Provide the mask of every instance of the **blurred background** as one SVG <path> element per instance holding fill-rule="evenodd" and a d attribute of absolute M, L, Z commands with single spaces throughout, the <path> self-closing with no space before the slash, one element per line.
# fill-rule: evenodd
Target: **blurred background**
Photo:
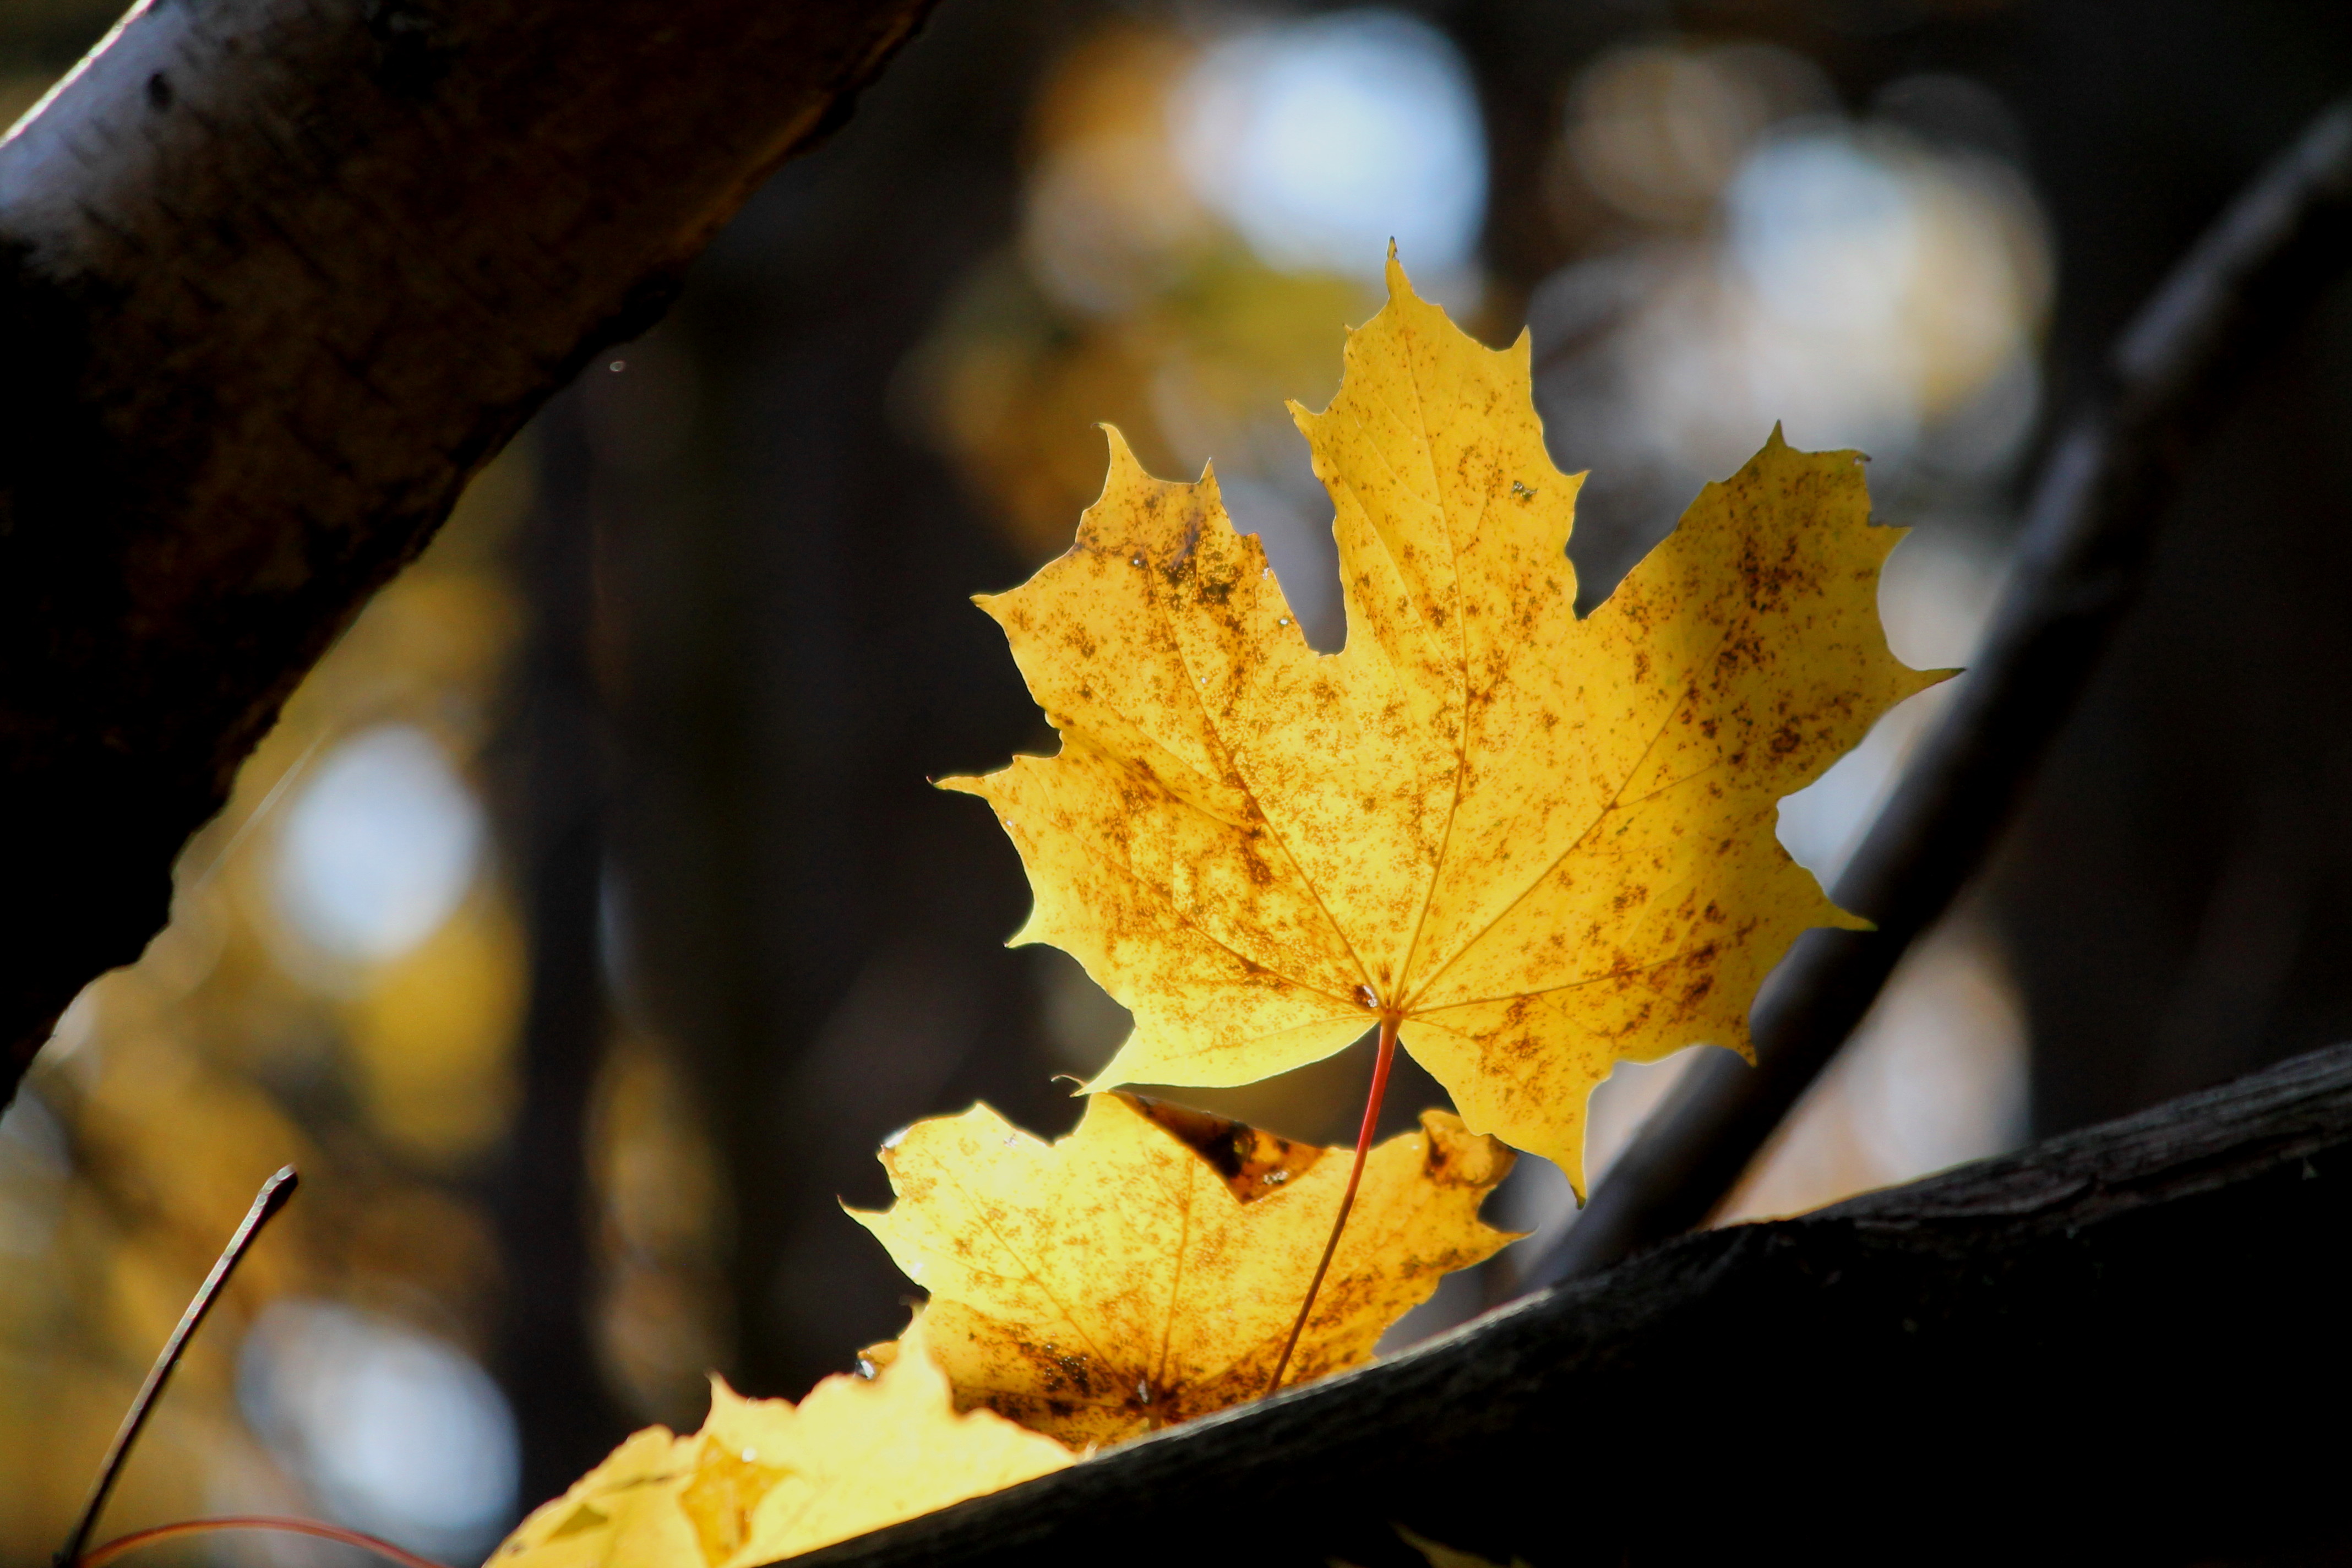
<path fill-rule="evenodd" d="M 983 1098 L 1040 1134 L 1076 1121 L 1066 1081 L 1108 1057 L 1125 1016 L 1057 952 L 1001 947 L 1027 906 L 1017 858 L 981 807 L 926 783 L 1051 744 L 993 626 L 969 605 L 1060 551 L 1100 483 L 1106 419 L 1162 475 L 1217 470 L 1319 647 L 1341 637 L 1329 515 L 1281 400 L 1325 401 L 1392 236 L 1419 284 L 1492 343 L 1528 331 L 1557 461 L 1591 473 L 1572 548 L 1589 605 L 1780 420 L 1796 446 L 1864 448 L 1881 520 L 1910 526 L 1882 595 L 1895 649 L 1916 666 L 1965 665 L 2000 582 L 2023 478 L 2130 310 L 2221 204 L 2352 76 L 2352 14 L 2316 3 L 2053 0 L 1498 0 L 1325 8 L 1081 0 L 949 0 L 827 148 L 783 170 L 701 261 L 667 323 L 586 373 L 480 480 L 425 560 L 384 591 L 315 673 L 179 868 L 174 921 L 141 963 L 90 987 L 0 1123 L 0 1560 L 46 1561 L 142 1371 L 263 1174 L 292 1159 L 304 1188 L 204 1334 L 131 1467 L 103 1533 L 203 1512 L 312 1511 L 463 1564 L 638 1424 L 698 1422 L 710 1367 L 752 1394 L 793 1395 L 901 1324 L 908 1287 L 837 1205 L 887 1201 L 873 1150 L 897 1126 Z M 1789 1213 L 2104 1118 L 2352 1034 L 2351 620 L 2338 607 L 2352 555 L 2352 295 L 2340 289 L 2199 458 L 2145 598 L 2001 852 L 1732 1200 L 1729 1216 Z M 1832 876 L 1943 691 L 1914 700 L 1780 817 L 1790 850 Z M 10 0 L 0 7 L 0 116 L 14 119 L 113 20 L 107 0 Z M 1355 1054 L 1251 1090 L 1181 1095 L 1307 1138 L 1345 1141 L 1368 1064 Z M 1591 1135 L 1597 1174 L 1684 1063 L 1669 1058 L 1604 1085 Z M 1574 1217 L 1559 1173 L 1529 1159 L 1496 1206 L 1548 1236 Z M 1427 1332 L 1513 1292 L 1508 1253 L 1400 1331 Z M 311 1544 L 222 1537 L 182 1555 L 305 1565 L 333 1555 Z M 1393 1124 L 1443 1096 L 1419 1076 L 1391 1099 Z"/>

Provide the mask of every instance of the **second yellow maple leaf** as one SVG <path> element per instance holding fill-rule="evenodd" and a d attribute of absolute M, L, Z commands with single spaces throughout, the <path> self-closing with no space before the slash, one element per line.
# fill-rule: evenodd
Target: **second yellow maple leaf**
<path fill-rule="evenodd" d="M 1382 1019 L 1451 1094 L 1466 1124 L 1559 1162 L 1581 1191 L 1584 1103 L 1612 1066 L 1709 1041 L 1748 1051 L 1747 1012 L 1761 978 L 1805 927 L 1855 924 L 1778 845 L 1776 802 L 1816 779 L 1890 705 L 1941 678 L 1905 668 L 1887 652 L 1876 611 L 1877 573 L 1901 531 L 1872 525 L 1859 454 L 1797 452 L 1774 437 L 1739 474 L 1704 491 L 1676 529 L 1590 618 L 1578 619 L 1568 543 L 1578 482 L 1551 465 L 1531 399 L 1527 342 L 1486 351 L 1416 295 L 1391 258 L 1389 304 L 1349 340 L 1342 388 L 1323 414 L 1293 408 L 1333 500 L 1349 635 L 1334 656 L 1308 647 L 1255 537 L 1235 533 L 1210 474 L 1194 485 L 1151 479 L 1112 433 L 1110 475 L 1070 551 L 1016 590 L 987 600 L 1062 748 L 951 785 L 985 796 L 1025 859 L 1035 905 L 1020 936 L 1068 950 L 1136 1019 L 1133 1035 L 1096 1082 L 1236 1085 L 1339 1052 Z"/>
<path fill-rule="evenodd" d="M 889 1211 L 855 1214 L 930 1295 L 924 1331 L 961 1405 L 983 1405 L 1073 1445 L 1108 1442 L 1243 1402 L 1265 1392 L 1348 1179 L 1346 1152 L 1295 1143 L 1202 1113 L 1107 1093 L 1091 1098 L 1078 1130 L 1052 1145 L 1016 1130 L 987 1107 L 915 1124 L 882 1152 L 898 1201 Z M 1444 1273 L 1483 1260 L 1513 1237 L 1477 1220 L 1479 1204 L 1512 1166 L 1509 1151 L 1434 1110 L 1421 1128 L 1372 1149 L 1352 1217 L 1292 1363 L 1294 1382 L 1369 1361 L 1382 1331 L 1430 1294 Z"/>

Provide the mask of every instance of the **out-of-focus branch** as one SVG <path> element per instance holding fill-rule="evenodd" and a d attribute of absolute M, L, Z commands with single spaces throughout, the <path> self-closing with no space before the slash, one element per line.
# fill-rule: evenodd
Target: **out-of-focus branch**
<path fill-rule="evenodd" d="M 2148 301 L 2118 343 L 2099 396 L 2054 447 L 2036 484 L 2009 587 L 1978 659 L 1833 889 L 1837 902 L 1876 921 L 1876 931 L 1807 932 L 1768 984 L 1752 1018 L 1757 1067 L 1718 1052 L 1689 1071 L 1601 1181 L 1588 1207 L 1524 1279 L 1538 1286 L 1609 1267 L 1641 1247 L 1695 1227 L 1726 1197 L 1757 1152 L 1863 1019 L 1907 946 L 1942 915 L 1982 861 L 2137 594 L 2162 521 L 2190 456 L 2251 370 L 2352 263 L 2352 104 L 2332 107 L 2221 216 Z"/>
<path fill-rule="evenodd" d="M 100 971 L 134 959 L 166 917 L 173 857 L 208 816 L 290 689 L 373 590 L 423 547 L 469 476 L 584 362 L 657 319 L 688 262 L 771 169 L 824 136 L 929 7 L 926 0 L 211 0 L 139 6 L 0 151 L 0 860 L 11 877 L 0 951 L 0 1092 L 5 1100 L 66 1002 Z"/>
<path fill-rule="evenodd" d="M 600 1292 L 595 1245 L 597 1204 L 589 1155 L 594 1091 L 611 1028 L 601 939 L 610 767 L 603 705 L 593 666 L 598 531 L 581 388 L 551 403 L 532 429 L 539 479 L 537 503 L 519 532 L 513 559 L 528 616 L 510 731 L 502 741 L 500 805 L 528 934 L 529 989 L 518 1052 L 519 1107 L 500 1163 L 486 1186 L 510 1288 L 492 1364 L 515 1411 L 521 1445 L 520 1496 L 529 1500 L 555 1496 L 598 1460 L 632 1428 L 600 1375 L 593 1325 Z"/>
<path fill-rule="evenodd" d="M 2352 1343 L 2340 1324 L 2352 1261 L 2336 1239 L 2352 1221 L 2352 1047 L 2338 1047 L 2128 1119 L 1799 1218 L 1691 1235 L 1598 1278 L 1541 1293 L 1397 1358 L 1148 1438 L 1023 1486 L 793 1561 L 796 1568 L 1024 1568 L 1060 1563 L 1190 1568 L 1210 1559 L 1276 1568 L 1428 1568 L 1391 1532 L 1391 1522 L 1496 1563 L 1604 1565 L 1758 1561 L 1980 1563 L 2015 1555 L 2113 1562 L 2285 1561 L 2288 1548 L 2345 1539 L 2340 1445 L 2307 1419 L 2352 1395 Z"/>

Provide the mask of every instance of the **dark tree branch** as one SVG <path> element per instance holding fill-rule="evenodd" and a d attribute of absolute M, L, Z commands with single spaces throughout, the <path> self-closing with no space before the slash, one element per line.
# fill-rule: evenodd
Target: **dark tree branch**
<path fill-rule="evenodd" d="M 1584 1212 L 1527 1278 L 1538 1286 L 1610 1266 L 1643 1246 L 1696 1226 L 1726 1196 L 1759 1148 L 1862 1020 L 1907 946 L 1944 913 L 1984 858 L 2133 601 L 2189 458 L 2252 369 L 2352 262 L 2352 106 L 2329 110 L 2221 216 L 2148 301 L 2119 342 L 2100 396 L 2051 452 L 2033 494 L 2011 579 L 1979 658 L 1837 884 L 1836 900 L 1878 923 L 1874 932 L 1809 931 L 1767 985 L 1751 1018 L 1758 1066 L 1717 1052 L 1689 1072 L 1611 1169 Z"/>
<path fill-rule="evenodd" d="M 2013 1562 L 2019 1554 L 2060 1561 L 2185 1563 L 2352 1536 L 2340 1483 L 2346 1445 L 2334 1415 L 2352 1394 L 2352 1339 L 2343 1329 L 2352 1270 L 2352 1047 L 2341 1046 L 2128 1119 L 1790 1221 L 1706 1231 L 1516 1304 L 1393 1360 L 1165 1433 L 1019 1488 L 795 1560 L 795 1568 L 959 1568 L 1055 1563 L 1422 1565 L 1388 1531 L 1391 1521 L 1503 1563 Z"/>
<path fill-rule="evenodd" d="M 0 427 L 0 850 L 13 889 L 0 949 L 0 1100 L 5 1098 L 67 1001 L 100 971 L 134 959 L 167 916 L 170 866 L 184 837 L 211 816 L 289 689 L 369 595 L 423 546 L 469 476 L 588 358 L 657 318 L 689 260 L 778 162 L 823 137 L 929 6 L 925 0 L 170 0 L 139 7 L 0 152 L 0 345 L 7 368 Z"/>
<path fill-rule="evenodd" d="M 556 1495 L 604 1455 L 631 1427 L 599 1373 L 593 1326 L 598 1304 L 595 1199 L 589 1156 L 593 1100 L 610 1025 L 600 939 L 609 780 L 608 743 L 593 665 L 597 528 L 589 479 L 589 437 L 578 388 L 552 401 L 534 427 L 540 493 L 514 552 L 528 615 L 511 731 L 500 743 L 500 804 L 528 932 L 530 983 L 519 1047 L 519 1112 L 488 1192 L 509 1286 L 493 1365 L 514 1407 L 522 1445 L 520 1493 L 529 1500 Z"/>

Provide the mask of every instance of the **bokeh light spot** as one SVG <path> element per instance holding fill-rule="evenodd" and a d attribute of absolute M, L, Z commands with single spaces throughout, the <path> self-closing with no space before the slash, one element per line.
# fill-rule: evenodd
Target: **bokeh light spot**
<path fill-rule="evenodd" d="M 344 741 L 325 758 L 289 811 L 279 842 L 275 889 L 278 910 L 292 928 L 319 948 L 339 957 L 374 962 L 398 957 L 430 936 L 456 909 L 474 879 L 486 830 L 480 806 L 433 738 L 412 725 L 385 723 Z"/>
<path fill-rule="evenodd" d="M 1765 308 L 1793 322 L 1885 331 L 1896 326 L 1908 282 L 1918 266 L 1921 227 L 1912 190 L 1900 173 L 1838 131 L 1791 137 L 1764 146 L 1742 167 L 1728 187 L 1726 203 L 1732 255 Z"/>
<path fill-rule="evenodd" d="M 340 1520 L 418 1551 L 455 1560 L 479 1554 L 509 1523 L 516 1505 L 520 1454 L 513 1416 L 501 1393 L 476 1363 L 454 1346 L 391 1320 L 324 1300 L 283 1300 L 268 1308 L 243 1342 L 236 1391 L 248 1420 L 287 1465 Z"/>
<path fill-rule="evenodd" d="M 1243 33 L 1208 49 L 1178 99 L 1176 137 L 1185 169 L 1205 202 L 1223 215 L 1267 263 L 1288 269 L 1323 268 L 1377 278 L 1391 237 L 1420 277 L 1455 271 L 1470 259 L 1484 214 L 1487 176 L 1482 122 L 1470 74 L 1452 42 L 1423 22 L 1391 10 L 1360 8 Z"/>

